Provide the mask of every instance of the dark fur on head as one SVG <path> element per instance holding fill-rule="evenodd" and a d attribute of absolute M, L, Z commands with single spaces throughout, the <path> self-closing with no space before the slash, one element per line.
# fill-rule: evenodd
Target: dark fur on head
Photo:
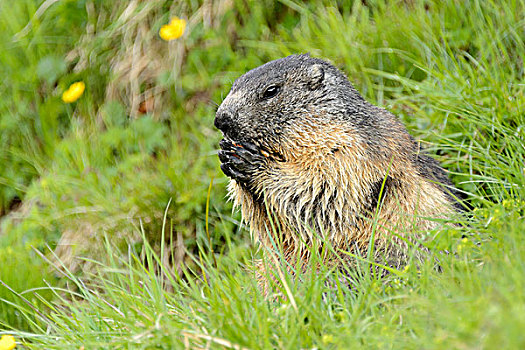
<path fill-rule="evenodd" d="M 272 61 L 250 71 L 235 81 L 228 96 L 223 102 L 218 110 L 215 125 L 224 132 L 226 138 L 238 141 L 247 141 L 262 145 L 272 151 L 278 151 L 281 138 L 286 137 L 286 132 L 289 128 L 293 128 L 297 119 L 304 118 L 314 113 L 320 114 L 326 111 L 326 116 L 336 119 L 343 119 L 350 115 L 354 115 L 366 102 L 352 86 L 340 71 L 326 62 L 305 54 L 292 56 Z M 271 87 L 276 87 L 279 91 L 273 98 L 265 98 L 264 93 Z"/>

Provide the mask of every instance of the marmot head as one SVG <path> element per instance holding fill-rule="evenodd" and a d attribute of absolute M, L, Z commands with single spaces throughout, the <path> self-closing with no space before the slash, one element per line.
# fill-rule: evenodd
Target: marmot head
<path fill-rule="evenodd" d="M 215 126 L 222 131 L 226 139 L 236 142 L 251 142 L 277 157 L 282 157 L 282 148 L 290 131 L 296 131 L 298 125 L 308 124 L 315 128 L 316 123 L 332 124 L 336 125 L 346 121 L 351 121 L 352 117 L 362 115 L 361 111 L 366 110 L 366 102 L 352 86 L 343 73 L 327 62 L 305 54 L 290 56 L 267 63 L 246 73 L 235 81 L 229 93 L 216 113 Z"/>

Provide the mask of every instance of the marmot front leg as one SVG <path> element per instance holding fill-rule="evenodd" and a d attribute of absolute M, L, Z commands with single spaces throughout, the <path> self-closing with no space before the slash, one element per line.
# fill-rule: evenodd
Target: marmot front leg
<path fill-rule="evenodd" d="M 253 143 L 247 142 L 242 142 L 237 144 L 227 139 L 222 139 L 219 144 L 221 150 L 217 153 L 221 162 L 221 168 L 225 175 L 248 187 L 252 187 L 255 178 L 265 164 L 266 160 L 257 147 Z"/>

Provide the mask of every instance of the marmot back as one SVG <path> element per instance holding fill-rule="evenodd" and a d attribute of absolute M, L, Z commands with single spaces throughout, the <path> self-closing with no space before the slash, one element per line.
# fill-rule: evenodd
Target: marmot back
<path fill-rule="evenodd" d="M 399 120 L 391 113 L 367 102 L 354 88 L 342 72 L 327 62 L 305 55 L 294 55 L 267 63 L 250 71 L 236 80 L 217 112 L 214 125 L 224 133 L 219 155 L 223 172 L 231 178 L 229 189 L 235 204 L 241 207 L 242 214 L 255 238 L 271 248 L 270 235 L 277 234 L 289 260 L 296 255 L 308 260 L 305 247 L 320 235 L 337 249 L 348 251 L 366 248 L 374 231 L 377 257 L 392 266 L 403 265 L 410 247 L 419 242 L 427 231 L 437 226 L 436 218 L 447 218 L 457 209 L 456 191 L 444 171 L 435 160 L 423 154 L 416 143 Z M 280 228 L 276 234 L 271 225 Z"/>

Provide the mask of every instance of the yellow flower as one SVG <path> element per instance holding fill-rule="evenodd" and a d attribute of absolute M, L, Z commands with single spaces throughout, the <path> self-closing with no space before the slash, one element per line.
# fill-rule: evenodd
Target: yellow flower
<path fill-rule="evenodd" d="M 326 334 L 322 336 L 322 342 L 325 344 L 333 343 L 334 342 L 334 338 L 333 335 L 327 334 Z"/>
<path fill-rule="evenodd" d="M 15 348 L 16 346 L 15 338 L 13 336 L 9 335 L 3 335 L 0 339 L 0 350 L 11 350 Z"/>
<path fill-rule="evenodd" d="M 84 82 L 80 81 L 73 84 L 62 94 L 62 100 L 66 103 L 70 103 L 74 102 L 80 98 L 83 93 L 85 89 L 85 85 Z"/>
<path fill-rule="evenodd" d="M 161 38 L 166 41 L 170 41 L 181 37 L 184 33 L 186 26 L 186 20 L 177 17 L 173 17 L 169 24 L 162 26 L 159 32 Z"/>

